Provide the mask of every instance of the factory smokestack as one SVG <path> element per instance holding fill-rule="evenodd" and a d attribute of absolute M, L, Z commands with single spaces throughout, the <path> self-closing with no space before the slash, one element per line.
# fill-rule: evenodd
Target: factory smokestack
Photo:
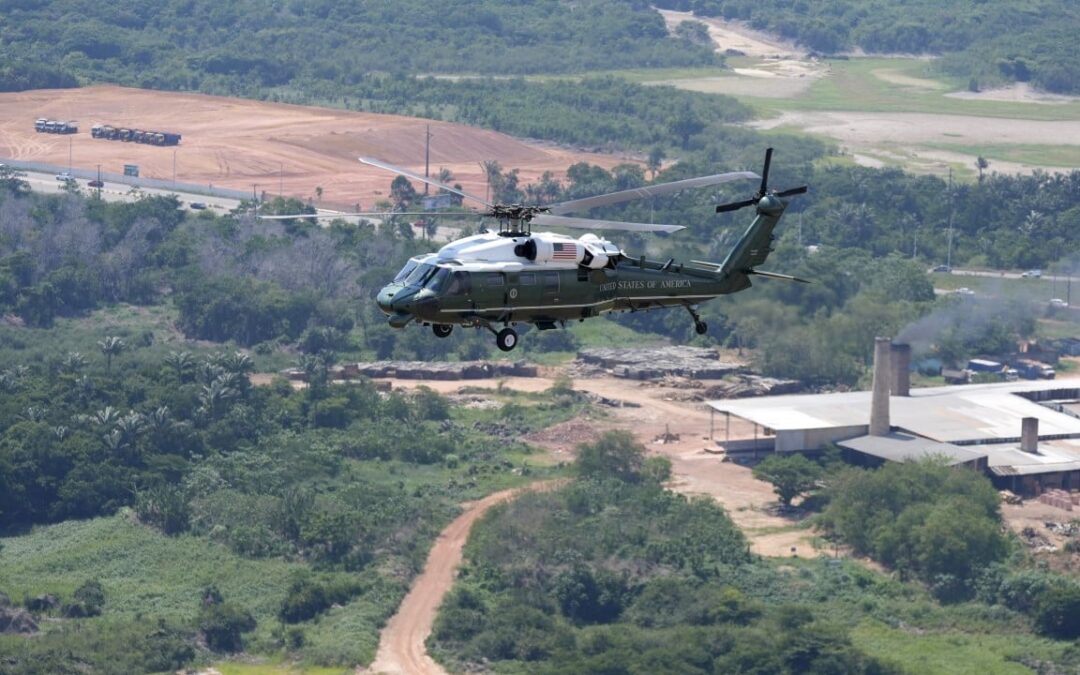
<path fill-rule="evenodd" d="M 1031 454 L 1038 454 L 1038 418 L 1034 417 L 1023 417 L 1022 422 L 1021 450 Z"/>
<path fill-rule="evenodd" d="M 910 366 L 912 349 L 909 344 L 898 344 L 894 343 L 891 347 L 891 389 L 892 395 L 906 397 L 910 396 Z"/>
<path fill-rule="evenodd" d="M 875 436 L 887 435 L 890 430 L 890 397 L 891 341 L 889 337 L 876 337 L 875 343 L 871 411 L 869 430 L 869 434 Z"/>

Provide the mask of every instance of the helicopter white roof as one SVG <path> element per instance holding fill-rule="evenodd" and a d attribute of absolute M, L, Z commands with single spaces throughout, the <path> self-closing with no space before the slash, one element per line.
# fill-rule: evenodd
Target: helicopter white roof
<path fill-rule="evenodd" d="M 447 244 L 440 249 L 435 260 L 423 260 L 434 264 L 459 263 L 455 268 L 470 271 L 519 271 L 525 269 L 576 269 L 577 262 L 554 261 L 535 263 L 524 262 L 514 251 L 516 246 L 527 242 L 530 238 L 553 243 L 575 243 L 582 246 L 605 242 L 594 235 L 585 235 L 580 239 L 557 233 L 547 232 L 532 233 L 530 236 L 506 237 L 493 232 L 488 232 L 467 237 Z"/>

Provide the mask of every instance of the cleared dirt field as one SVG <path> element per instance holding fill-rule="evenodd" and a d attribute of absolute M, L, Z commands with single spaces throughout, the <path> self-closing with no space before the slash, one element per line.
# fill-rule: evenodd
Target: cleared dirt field
<path fill-rule="evenodd" d="M 479 162 L 496 159 L 505 170 L 519 168 L 522 184 L 537 180 L 545 170 L 561 176 L 572 163 L 584 161 L 608 168 L 628 160 L 614 156 L 579 152 L 524 142 L 507 135 L 462 125 L 406 117 L 254 101 L 197 94 L 161 92 L 109 86 L 62 90 L 42 90 L 0 94 L 0 156 L 67 166 L 70 158 L 74 167 L 122 173 L 122 164 L 138 164 L 142 176 L 172 180 L 175 159 L 176 180 L 194 183 L 277 194 L 281 185 L 285 195 L 315 199 L 316 187 L 323 187 L 323 202 L 332 205 L 372 207 L 376 200 L 388 194 L 392 174 L 358 164 L 356 156 L 370 156 L 423 173 L 425 126 L 431 126 L 431 173 L 446 166 L 466 191 L 484 197 L 486 186 Z M 184 139 L 174 148 L 92 139 L 89 128 L 98 123 L 181 133 Z M 80 133 L 70 136 L 35 133 L 33 124 L 38 117 L 78 121 Z"/>

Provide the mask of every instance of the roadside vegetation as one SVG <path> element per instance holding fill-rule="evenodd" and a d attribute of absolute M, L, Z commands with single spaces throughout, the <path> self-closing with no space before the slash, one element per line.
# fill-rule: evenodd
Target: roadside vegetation
<path fill-rule="evenodd" d="M 491 511 L 474 529 L 458 584 L 444 602 L 428 643 L 430 651 L 453 669 L 466 670 L 482 662 L 496 672 L 565 673 L 733 673 L 853 673 L 966 672 L 974 662 L 991 672 L 1025 672 L 1025 667 L 1075 669 L 1077 657 L 1059 626 L 1065 623 L 1054 584 L 1071 584 L 1005 560 L 1012 544 L 1001 534 L 995 494 L 984 477 L 932 463 L 894 466 L 874 473 L 850 468 L 829 484 L 823 516 L 836 524 L 856 516 L 878 525 L 852 530 L 911 554 L 923 567 L 912 567 L 893 558 L 886 563 L 915 576 L 889 577 L 848 562 L 823 558 L 767 561 L 749 554 L 747 541 L 711 499 L 683 497 L 662 488 L 667 460 L 645 458 L 644 449 L 629 436 L 613 433 L 580 448 L 576 481 L 554 492 L 528 495 Z M 969 520 L 942 523 L 937 513 L 970 507 Z M 1029 587 L 1016 597 L 1001 595 L 1019 591 L 1025 580 L 1044 585 L 1045 596 Z M 1019 597 L 1027 597 L 1035 620 L 1026 617 Z M 960 596 L 943 597 L 945 587 L 964 590 Z M 933 649 L 933 662 L 927 661 L 924 645 Z M 975 545 L 978 541 L 991 546 L 993 555 Z"/>

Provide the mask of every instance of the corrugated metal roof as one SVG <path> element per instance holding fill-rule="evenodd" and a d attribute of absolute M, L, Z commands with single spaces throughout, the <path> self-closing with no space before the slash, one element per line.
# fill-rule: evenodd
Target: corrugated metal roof
<path fill-rule="evenodd" d="M 946 443 L 974 443 L 1019 438 L 1022 417 L 1039 418 L 1039 436 L 1080 436 L 1080 419 L 1053 410 L 1018 395 L 1023 392 L 1056 389 L 1080 388 L 1080 381 L 1024 381 L 986 385 L 963 385 L 918 389 L 913 389 L 910 397 L 890 397 L 891 423 L 924 437 Z M 869 418 L 871 392 L 866 391 L 825 394 L 771 396 L 751 399 L 709 401 L 709 405 L 719 412 L 729 413 L 777 431 L 867 425 Z"/>
<path fill-rule="evenodd" d="M 921 459 L 934 456 L 942 456 L 947 458 L 949 464 L 961 464 L 975 461 L 988 455 L 985 451 L 938 442 L 912 434 L 903 432 L 893 432 L 885 436 L 864 436 L 836 443 L 841 447 L 890 461 L 898 462 Z"/>

